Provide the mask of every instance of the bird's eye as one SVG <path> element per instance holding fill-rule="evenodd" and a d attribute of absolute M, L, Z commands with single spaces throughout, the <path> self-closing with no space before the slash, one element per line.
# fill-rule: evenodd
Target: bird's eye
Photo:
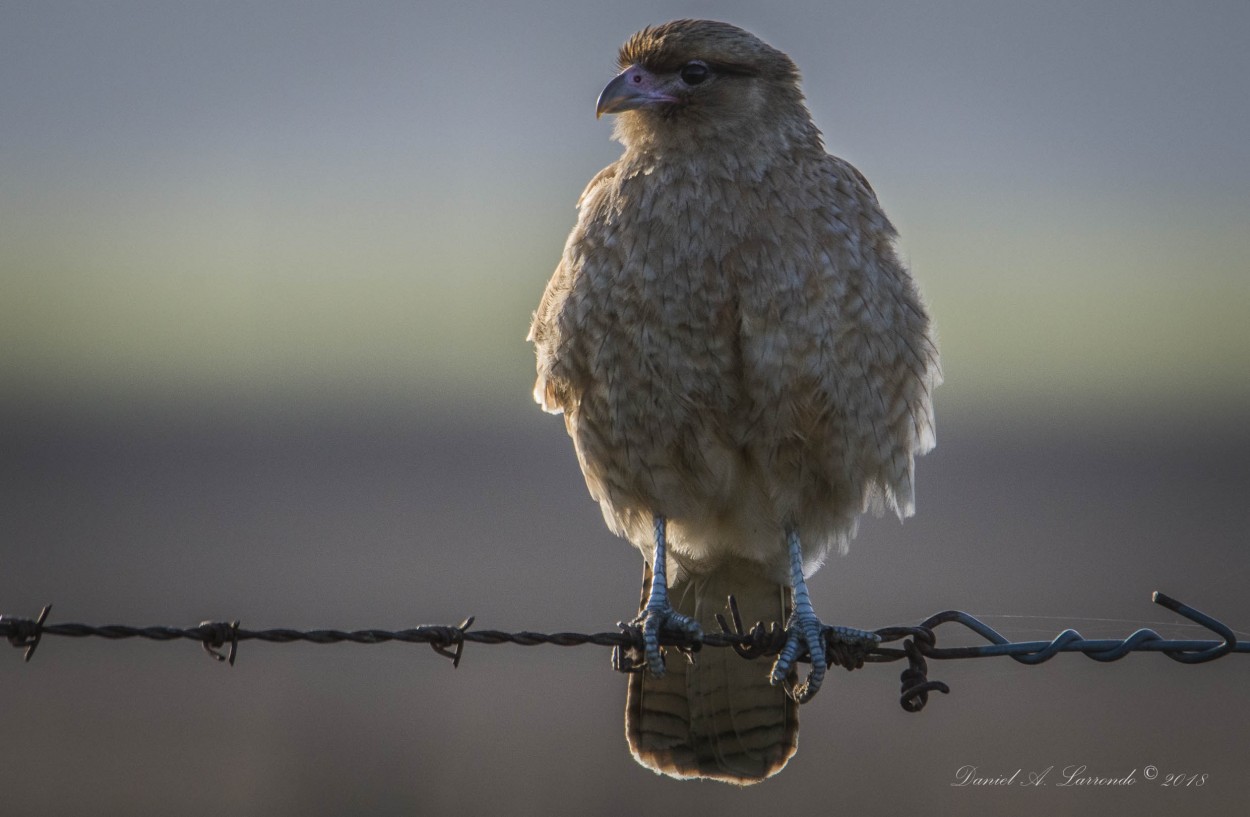
<path fill-rule="evenodd" d="M 705 81 L 710 75 L 710 71 L 707 65 L 700 61 L 692 61 L 681 67 L 679 74 L 682 81 L 689 86 L 697 85 Z"/>

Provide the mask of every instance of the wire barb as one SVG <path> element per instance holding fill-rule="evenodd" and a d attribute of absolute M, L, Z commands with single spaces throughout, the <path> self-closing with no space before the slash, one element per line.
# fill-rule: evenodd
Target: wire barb
<path fill-rule="evenodd" d="M 227 662 L 230 667 L 234 665 L 237 652 L 238 638 L 238 633 L 240 621 L 236 619 L 232 622 L 212 621 L 202 621 L 198 628 L 203 631 L 202 647 L 208 655 L 218 662 Z M 221 648 L 228 643 L 230 647 L 226 653 L 221 652 Z"/>
<path fill-rule="evenodd" d="M 645 646 L 642 626 L 630 622 L 618 621 L 617 625 L 622 631 L 620 635 L 625 640 L 613 647 L 611 662 L 612 668 L 618 672 L 628 674 L 636 673 L 644 671 L 646 666 L 642 656 Z"/>
<path fill-rule="evenodd" d="M 749 631 L 745 630 L 736 598 L 732 593 L 728 598 L 728 606 L 733 622 L 733 629 L 731 630 L 723 614 L 717 613 L 716 618 L 723 635 L 733 639 L 730 644 L 737 654 L 745 659 L 752 660 L 765 656 L 777 655 L 784 647 L 789 633 L 775 621 L 766 629 L 762 621 L 757 621 Z"/>
<path fill-rule="evenodd" d="M 928 702 L 928 693 L 934 691 L 949 695 L 950 689 L 948 685 L 940 681 L 930 681 L 927 676 L 928 668 L 920 647 L 917 646 L 917 639 L 932 646 L 934 639 L 932 630 L 916 627 L 917 631 L 912 638 L 904 642 L 904 649 L 909 665 L 900 675 L 901 684 L 900 705 L 906 712 L 913 713 L 921 711 Z"/>
<path fill-rule="evenodd" d="M 38 646 L 42 637 L 44 624 L 51 609 L 52 605 L 47 603 L 42 609 L 36 620 L 11 617 L 0 615 L 0 633 L 6 636 L 10 644 L 16 648 L 24 648 L 24 662 L 29 662 Z"/>
<path fill-rule="evenodd" d="M 831 666 L 841 666 L 849 671 L 862 668 L 867 656 L 880 645 L 882 639 L 877 633 L 843 626 L 825 625 L 822 632 L 828 661 Z"/>
<path fill-rule="evenodd" d="M 434 626 L 418 628 L 432 636 L 428 642 L 436 653 L 452 660 L 453 669 L 458 668 L 462 656 L 466 631 L 475 620 L 475 616 L 468 616 L 458 627 Z M 454 649 L 448 649 L 454 644 Z"/>

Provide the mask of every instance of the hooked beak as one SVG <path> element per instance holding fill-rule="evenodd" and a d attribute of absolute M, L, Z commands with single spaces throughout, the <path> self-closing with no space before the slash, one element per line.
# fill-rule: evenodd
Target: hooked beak
<path fill-rule="evenodd" d="M 596 109 L 596 119 L 606 113 L 612 114 L 660 104 L 678 102 L 677 98 L 661 89 L 659 79 L 640 65 L 636 64 L 628 67 L 612 80 L 603 90 L 598 99 Z"/>

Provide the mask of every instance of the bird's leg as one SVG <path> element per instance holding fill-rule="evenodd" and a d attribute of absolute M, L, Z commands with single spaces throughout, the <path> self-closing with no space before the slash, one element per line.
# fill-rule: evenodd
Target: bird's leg
<path fill-rule="evenodd" d="M 796 659 L 801 655 L 801 646 L 806 645 L 811 660 L 812 668 L 805 682 L 790 692 L 799 703 L 807 702 L 814 696 L 820 687 L 827 669 L 823 633 L 823 624 L 814 612 L 803 574 L 803 563 L 801 545 L 797 530 L 791 528 L 787 532 L 794 608 L 787 625 L 788 635 L 787 640 L 773 667 L 770 680 L 774 685 L 785 684 Z"/>
<path fill-rule="evenodd" d="M 655 544 L 651 586 L 647 603 L 635 623 L 642 626 L 647 665 L 654 677 L 662 677 L 665 672 L 664 660 L 659 643 L 659 632 L 663 627 L 680 632 L 697 642 L 702 638 L 702 630 L 697 621 L 674 610 L 669 601 L 666 571 L 666 519 L 658 514 L 654 519 L 654 536 Z"/>

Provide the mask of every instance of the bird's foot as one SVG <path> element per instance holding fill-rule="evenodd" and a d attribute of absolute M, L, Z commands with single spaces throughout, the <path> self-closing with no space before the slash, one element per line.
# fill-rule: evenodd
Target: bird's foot
<path fill-rule="evenodd" d="M 676 612 L 665 600 L 663 604 L 655 605 L 649 604 L 632 624 L 642 628 L 644 647 L 644 656 L 647 668 L 654 677 L 661 678 L 665 673 L 665 662 L 659 639 L 661 630 L 665 630 L 684 639 L 696 648 L 701 644 L 703 633 L 700 624 L 692 618 Z"/>
<path fill-rule="evenodd" d="M 665 517 L 657 514 L 654 518 L 654 534 L 655 548 L 651 568 L 650 588 L 646 603 L 637 619 L 632 622 L 632 626 L 641 628 L 643 636 L 645 665 L 652 675 L 660 679 L 665 673 L 664 657 L 659 643 L 661 630 L 666 630 L 684 641 L 683 648 L 689 651 L 697 650 L 701 646 L 703 635 L 701 626 L 695 619 L 676 612 L 669 601 L 666 572 L 667 565 L 666 534 L 667 527 Z M 614 666 L 621 671 L 637 671 L 636 648 L 631 655 L 626 655 L 620 650 L 614 651 Z"/>
<path fill-rule="evenodd" d="M 786 685 L 788 694 L 800 703 L 804 703 L 812 699 L 820 688 L 827 669 L 824 636 L 824 625 L 809 607 L 805 609 L 796 609 L 787 624 L 788 637 L 773 667 L 770 680 L 773 685 Z M 803 646 L 810 657 L 812 669 L 803 683 L 793 687 L 789 686 L 788 680 L 795 663 L 804 654 Z"/>

